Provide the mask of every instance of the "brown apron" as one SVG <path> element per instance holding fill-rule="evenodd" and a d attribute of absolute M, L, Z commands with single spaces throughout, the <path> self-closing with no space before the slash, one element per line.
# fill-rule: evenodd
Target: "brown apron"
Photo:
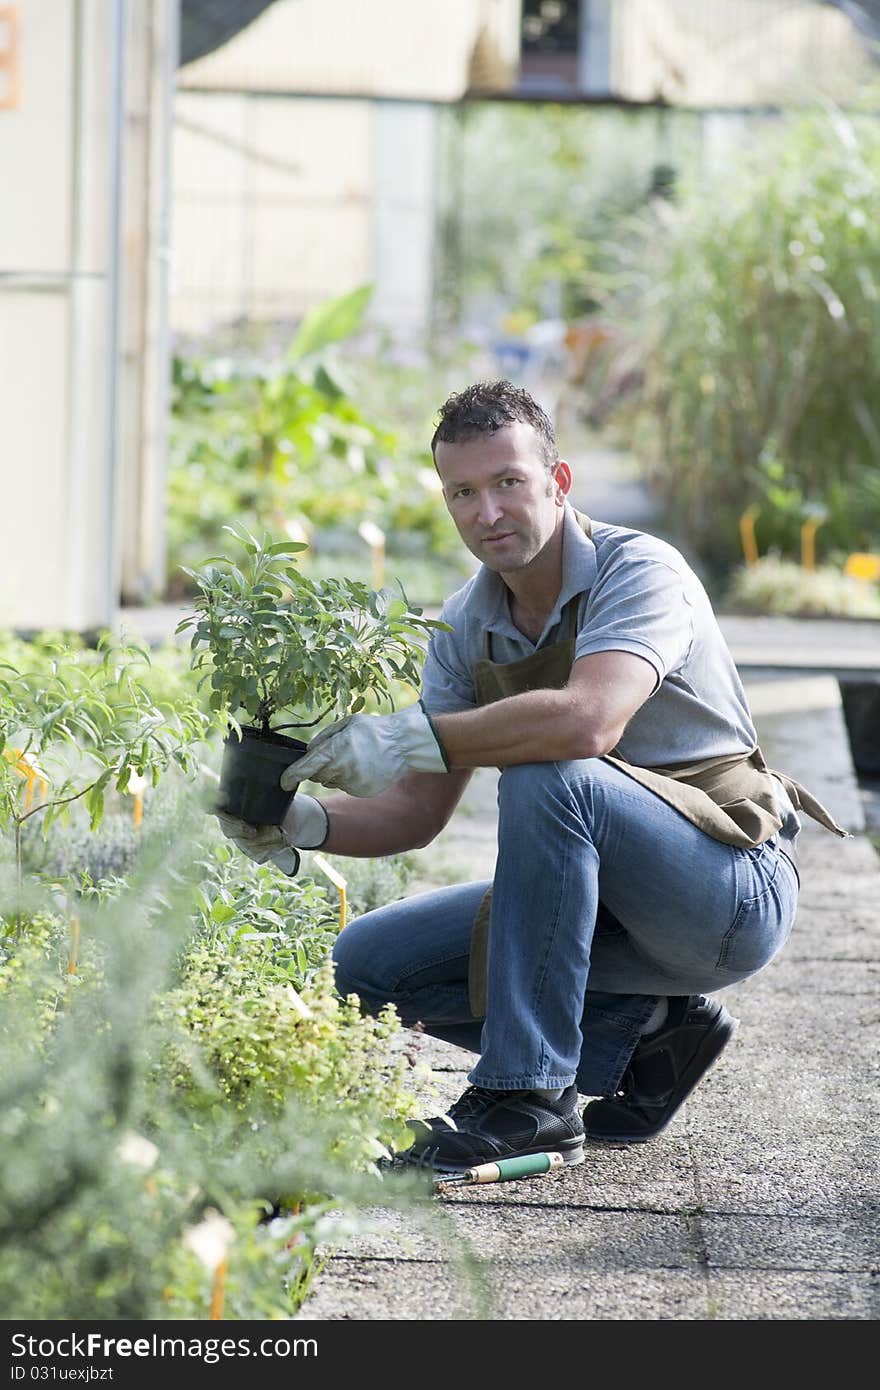
<path fill-rule="evenodd" d="M 781 826 L 771 775 L 781 780 L 796 810 L 801 810 L 843 838 L 848 834 L 833 819 L 825 808 L 805 789 L 784 774 L 770 771 L 757 744 L 752 751 L 666 767 L 647 768 L 631 764 L 615 749 L 602 759 L 650 790 L 712 838 L 740 848 L 754 848 L 777 833 Z M 563 614 L 565 637 L 512 663 L 495 663 L 491 658 L 491 633 L 485 631 L 483 657 L 475 663 L 473 674 L 477 703 L 483 705 L 534 689 L 558 689 L 567 685 L 573 663 L 578 629 L 578 610 L 580 594 L 569 601 Z M 479 905 L 472 932 L 469 971 L 469 998 L 473 1017 L 485 1017 L 487 948 L 492 892 L 490 887 Z M 591 519 L 576 511 L 577 520 L 588 537 L 592 535 Z"/>

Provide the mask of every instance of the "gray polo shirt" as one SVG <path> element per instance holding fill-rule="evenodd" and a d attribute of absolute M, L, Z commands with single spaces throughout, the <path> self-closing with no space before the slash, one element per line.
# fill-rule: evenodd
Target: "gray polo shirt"
<path fill-rule="evenodd" d="M 611 650 L 631 652 L 649 662 L 657 681 L 652 695 L 634 714 L 617 746 L 625 759 L 639 766 L 658 767 L 749 751 L 758 743 L 742 684 L 702 583 L 675 547 L 644 532 L 594 521 L 592 540 L 584 534 L 571 507 L 566 504 L 564 520 L 562 587 L 538 642 L 533 644 L 511 621 L 507 587 L 498 574 L 484 566 L 444 604 L 440 615 L 453 631 L 432 633 L 423 671 L 421 697 L 429 714 L 449 713 L 477 707 L 472 670 L 484 653 L 484 632 L 492 633 L 492 660 L 502 663 L 518 660 L 563 637 L 562 612 L 569 600 L 580 594 L 575 659 L 591 653 Z M 780 783 L 776 781 L 788 838 L 801 826 Z"/>

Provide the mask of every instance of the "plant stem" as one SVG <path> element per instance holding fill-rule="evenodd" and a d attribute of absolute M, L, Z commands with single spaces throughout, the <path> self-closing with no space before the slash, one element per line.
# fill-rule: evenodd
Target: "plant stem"
<path fill-rule="evenodd" d="M 91 790 L 95 783 L 93 783 L 78 792 L 68 797 L 49 802 L 43 803 L 35 807 L 21 816 L 17 822 L 17 827 L 31 816 L 50 807 L 55 807 L 64 805 L 74 801 L 86 794 Z"/>

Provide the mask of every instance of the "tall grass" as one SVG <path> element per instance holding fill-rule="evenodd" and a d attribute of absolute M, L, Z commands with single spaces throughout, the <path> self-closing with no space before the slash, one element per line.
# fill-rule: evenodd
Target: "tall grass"
<path fill-rule="evenodd" d="M 657 492 L 707 566 L 723 568 L 740 553 L 738 518 L 750 503 L 760 507 L 755 533 L 762 553 L 772 546 L 796 557 L 801 524 L 812 515 L 823 521 L 816 538 L 820 557 L 880 547 L 880 218 L 880 123 L 867 114 L 846 115 L 830 106 L 797 119 L 756 124 L 750 150 L 719 177 L 684 190 L 673 213 L 661 223 L 642 221 L 626 243 L 619 274 L 604 285 L 606 307 L 640 344 L 642 369 L 640 390 L 623 403 L 617 419 L 646 464 Z"/>

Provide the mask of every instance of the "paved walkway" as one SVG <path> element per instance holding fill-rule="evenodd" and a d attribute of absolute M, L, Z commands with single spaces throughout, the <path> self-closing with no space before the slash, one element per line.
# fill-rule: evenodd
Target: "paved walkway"
<path fill-rule="evenodd" d="M 880 898 L 880 859 L 865 832 L 865 795 L 855 779 L 835 675 L 880 675 L 880 625 L 838 621 L 721 617 L 722 627 L 743 674 L 762 746 L 770 763 L 805 783 L 853 834 L 843 842 L 807 821 L 801 839 L 802 892 L 796 926 L 782 954 L 756 977 L 724 993 L 741 1026 L 726 1052 L 659 1139 L 641 1147 L 589 1147 L 585 1164 L 549 1177 L 462 1191 L 431 1203 L 446 1219 L 443 1230 L 377 1207 L 369 1230 L 335 1251 L 300 1314 L 303 1320 L 754 1320 L 873 1319 L 880 1313 L 880 1109 L 878 1101 L 880 973 L 877 915 Z M 491 875 L 495 859 L 495 772 L 481 769 L 444 834 L 417 856 L 418 876 L 412 890 Z M 593 514 L 651 530 L 652 508 L 646 489 L 605 453 L 575 471 L 584 482 L 582 505 Z M 442 1108 L 462 1092 L 471 1062 L 469 1053 L 420 1037 L 415 1052 L 432 1068 Z"/>
<path fill-rule="evenodd" d="M 876 926 L 880 889 L 880 860 L 863 832 L 863 818 L 834 681 L 813 682 L 805 707 L 792 712 L 791 678 L 769 676 L 750 688 L 761 740 L 771 764 L 804 781 L 855 834 L 845 843 L 807 822 L 801 841 L 803 888 L 796 928 L 779 958 L 753 979 L 724 992 L 726 1002 L 742 1023 L 732 1043 L 662 1136 L 644 1147 L 589 1147 L 585 1164 L 548 1177 L 458 1192 L 432 1203 L 447 1217 L 444 1231 L 433 1230 L 417 1217 L 375 1209 L 371 1229 L 336 1250 L 299 1315 L 304 1320 L 422 1320 L 488 1318 L 498 1320 L 872 1319 L 880 1313 L 880 1106 L 878 1102 L 880 955 Z M 460 810 L 437 842 L 420 854 L 420 885 L 490 875 L 494 858 L 494 772 L 478 773 Z M 415 1050 L 432 1068 L 445 1104 L 465 1087 L 469 1054 L 423 1037 Z"/>

